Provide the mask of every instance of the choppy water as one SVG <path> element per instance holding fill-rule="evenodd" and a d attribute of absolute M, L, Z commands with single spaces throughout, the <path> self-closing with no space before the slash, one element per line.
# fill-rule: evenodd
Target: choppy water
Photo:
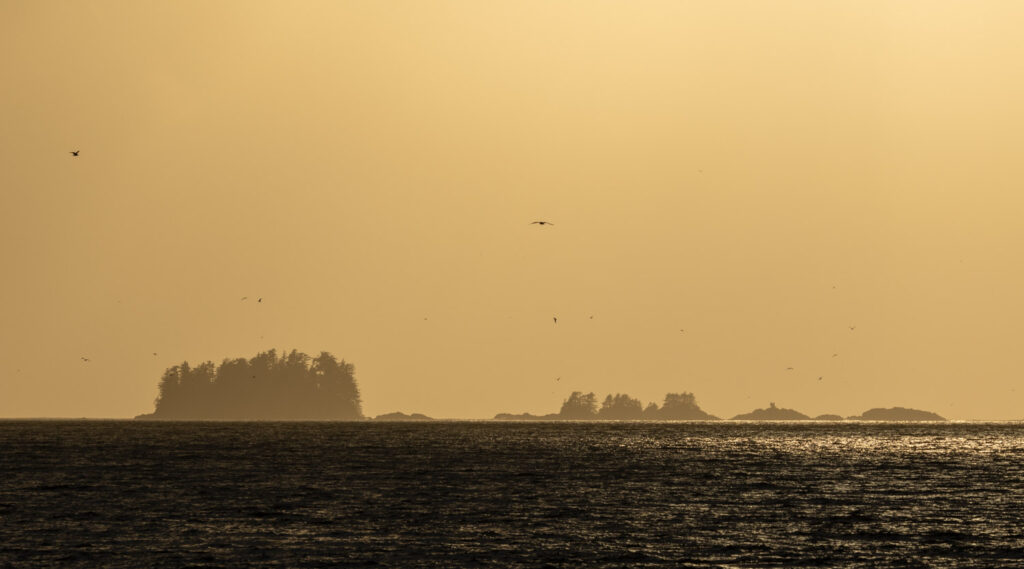
<path fill-rule="evenodd" d="M 1024 424 L 500 423 L 464 422 L 431 424 L 50 422 L 0 421 L 0 567 L 961 567 L 1022 567 L 1024 544 Z"/>

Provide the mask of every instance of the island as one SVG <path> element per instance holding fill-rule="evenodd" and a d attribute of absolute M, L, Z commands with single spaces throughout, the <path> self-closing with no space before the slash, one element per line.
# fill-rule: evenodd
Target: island
<path fill-rule="evenodd" d="M 946 421 L 947 419 L 935 413 L 927 411 L 898 407 L 891 408 L 874 408 L 866 411 L 860 415 L 848 417 L 849 420 L 873 421 Z"/>
<path fill-rule="evenodd" d="M 406 422 L 429 421 L 434 421 L 435 419 L 419 413 L 406 414 L 402 412 L 394 412 L 380 415 L 373 418 L 374 421 L 391 422 Z"/>
<path fill-rule="evenodd" d="M 136 416 L 137 420 L 271 420 L 275 421 L 340 420 L 363 420 L 359 391 L 354 378 L 354 366 L 324 351 L 316 358 L 295 350 L 279 356 L 274 349 L 249 358 L 226 359 L 216 366 L 211 360 L 192 367 L 187 361 L 167 369 L 159 383 L 159 392 L 153 413 Z"/>
<path fill-rule="evenodd" d="M 560 412 L 546 415 L 498 413 L 493 420 L 506 421 L 618 420 L 718 420 L 719 418 L 702 410 L 697 403 L 694 394 L 687 392 L 666 394 L 661 406 L 653 402 L 644 407 L 641 401 L 624 394 L 607 395 L 599 408 L 597 397 L 593 392 L 587 393 L 575 391 L 563 403 Z"/>
<path fill-rule="evenodd" d="M 770 407 L 763 409 L 756 409 L 751 412 L 734 416 L 731 420 L 766 421 L 780 421 L 811 420 L 809 416 L 792 409 L 782 408 L 776 407 L 775 402 L 770 402 Z"/>

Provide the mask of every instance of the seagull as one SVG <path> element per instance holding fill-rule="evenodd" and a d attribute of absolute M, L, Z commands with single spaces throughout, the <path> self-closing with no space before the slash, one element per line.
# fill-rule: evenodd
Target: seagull
<path fill-rule="evenodd" d="M 79 156 L 79 154 L 80 150 L 76 150 L 74 151 L 70 151 L 70 154 L 75 157 Z"/>
<path fill-rule="evenodd" d="M 534 221 L 530 223 L 532 224 L 547 225 L 552 225 L 553 227 L 553 223 L 546 221 Z"/>

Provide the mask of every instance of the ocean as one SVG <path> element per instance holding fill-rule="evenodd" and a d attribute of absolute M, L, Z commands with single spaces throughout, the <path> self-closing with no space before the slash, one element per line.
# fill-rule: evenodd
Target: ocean
<path fill-rule="evenodd" d="M 700 422 L 531 423 L 463 422 L 397 423 L 262 423 L 0 420 L 0 567 L 788 567 L 1023 567 L 1024 551 L 1024 423 L 766 423 Z"/>

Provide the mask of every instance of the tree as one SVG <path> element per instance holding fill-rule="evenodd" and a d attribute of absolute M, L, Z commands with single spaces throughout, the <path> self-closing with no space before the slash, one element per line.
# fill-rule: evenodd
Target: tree
<path fill-rule="evenodd" d="M 667 393 L 659 415 L 661 419 L 676 420 L 705 420 L 714 419 L 715 417 L 700 409 L 693 394 L 688 392 L 681 393 Z"/>
<path fill-rule="evenodd" d="M 596 418 L 597 412 L 597 400 L 595 394 L 592 392 L 586 394 L 576 391 L 571 394 L 568 399 L 564 401 L 558 416 L 564 419 L 574 419 L 583 420 Z"/>
<path fill-rule="evenodd" d="M 632 420 L 641 419 L 643 415 L 643 407 L 640 400 L 632 398 L 626 394 L 616 394 L 614 397 L 608 394 L 597 416 L 602 419 L 625 420 Z"/>

